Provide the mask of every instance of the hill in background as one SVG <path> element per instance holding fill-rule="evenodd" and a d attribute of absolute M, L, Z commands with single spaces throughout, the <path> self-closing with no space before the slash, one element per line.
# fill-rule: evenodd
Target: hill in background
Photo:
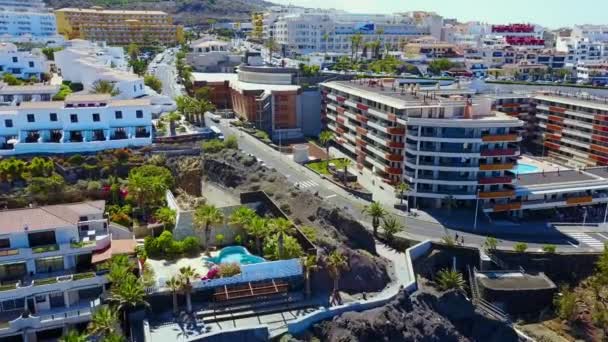
<path fill-rule="evenodd" d="M 110 9 L 116 9 L 159 10 L 164 11 L 172 15 L 176 23 L 182 24 L 188 26 L 206 24 L 208 18 L 218 19 L 239 20 L 248 21 L 252 12 L 262 10 L 275 4 L 262 0 L 138 0 L 45 0 L 47 6 L 56 9 L 67 7 L 89 8 L 93 6 L 100 6 Z"/>

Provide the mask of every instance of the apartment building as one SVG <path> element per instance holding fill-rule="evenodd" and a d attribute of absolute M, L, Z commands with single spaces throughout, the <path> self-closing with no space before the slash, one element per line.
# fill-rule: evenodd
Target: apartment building
<path fill-rule="evenodd" d="M 554 49 L 531 49 L 500 44 L 498 45 L 485 46 L 478 48 L 468 48 L 464 50 L 465 60 L 478 60 L 491 68 L 501 67 L 506 64 L 517 64 L 523 62 L 542 65 L 546 66 L 547 68 L 558 69 L 564 68 L 569 57 L 566 53 L 557 51 Z"/>
<path fill-rule="evenodd" d="M 71 95 L 64 101 L 23 102 L 18 106 L 0 107 L 0 156 L 9 155 L 43 153 L 70 153 L 89 152 L 110 149 L 151 145 L 152 137 L 151 105 L 148 99 L 121 100 L 113 99 L 107 94 L 102 95 Z"/>
<path fill-rule="evenodd" d="M 598 86 L 604 86 L 608 84 L 608 61 L 588 61 L 586 62 L 579 62 L 576 67 L 576 73 L 577 79 L 586 82 L 584 83 L 592 84 Z"/>
<path fill-rule="evenodd" d="M 590 41 L 608 42 L 608 25 L 590 25 L 575 25 L 572 29 L 570 36 L 581 39 L 587 39 Z"/>
<path fill-rule="evenodd" d="M 407 55 L 421 55 L 430 58 L 448 58 L 461 57 L 461 53 L 459 49 L 457 49 L 456 45 L 450 43 L 442 42 L 432 37 L 423 37 L 421 38 L 413 39 L 405 45 L 405 51 Z"/>
<path fill-rule="evenodd" d="M 557 37 L 556 44 L 556 50 L 564 53 L 568 55 L 567 62 L 572 65 L 575 65 L 580 62 L 597 61 L 605 59 L 608 55 L 607 43 L 599 41 L 594 41 L 587 38 L 581 38 L 570 36 L 566 37 Z"/>
<path fill-rule="evenodd" d="M 195 71 L 204 72 L 221 72 L 228 73 L 233 72 L 238 65 L 242 63 L 243 57 L 241 53 L 231 50 L 232 47 L 230 43 L 224 41 L 220 41 L 210 38 L 205 38 L 189 43 L 189 48 L 190 52 L 186 54 L 186 58 L 187 64 L 193 67 Z"/>
<path fill-rule="evenodd" d="M 361 49 L 368 42 L 380 40 L 382 51 L 386 46 L 396 49 L 403 40 L 431 35 L 434 31 L 440 34 L 442 23 L 442 18 L 436 15 L 415 18 L 406 14 L 385 15 L 371 14 L 353 14 L 339 11 L 325 10 L 317 10 L 307 12 L 269 13 L 264 20 L 264 37 L 271 37 L 287 52 L 298 54 L 306 54 L 314 52 L 351 52 L 351 37 L 356 34 L 362 34 Z"/>
<path fill-rule="evenodd" d="M 422 89 L 417 85 L 407 85 L 391 79 L 378 80 L 360 80 L 322 83 L 326 127 L 335 133 L 337 144 L 356 161 L 357 169 L 370 171 L 380 180 L 392 184 L 403 181 L 409 183 L 411 188 L 409 195 L 414 207 L 445 207 L 454 201 L 463 206 L 474 206 L 477 199 L 486 200 L 510 196 L 515 179 L 509 171 L 514 167 L 520 148 L 522 121 L 514 117 L 491 110 L 491 100 L 484 97 L 473 97 L 472 91 L 456 89 Z"/>
<path fill-rule="evenodd" d="M 129 240 L 113 243 L 107 220 L 104 216 L 105 201 L 86 202 L 35 207 L 0 211 L 0 299 L 0 339 L 31 341 L 56 339 L 66 332 L 70 326 L 88 322 L 92 312 L 99 303 L 99 298 L 108 282 L 104 272 L 95 270 L 95 265 L 107 259 L 114 253 L 133 253 L 134 243 Z"/>
<path fill-rule="evenodd" d="M 64 40 L 57 34 L 56 19 L 51 10 L 46 8 L 43 0 L 30 0 L 26 1 L 18 0 L 0 0 L 0 35 L 3 41 L 20 42 L 53 43 L 60 43 Z"/>
<path fill-rule="evenodd" d="M 3 82 L 0 82 L 0 106 L 18 106 L 25 102 L 30 102 L 51 101 L 53 96 L 58 93 L 60 86 L 58 85 L 52 85 L 40 84 L 32 85 L 10 86 Z"/>
<path fill-rule="evenodd" d="M 507 25 L 492 25 L 491 30 L 491 35 L 502 37 L 504 38 L 506 44 L 513 46 L 518 46 L 530 48 L 545 48 L 545 42 L 543 38 L 544 33 L 544 29 L 538 25 L 528 24 L 509 24 Z"/>
<path fill-rule="evenodd" d="M 40 81 L 44 75 L 50 73 L 50 65 L 44 55 L 38 48 L 31 51 L 19 51 L 16 45 L 12 43 L 2 42 L 0 45 L 0 74 L 9 73 L 14 75 L 15 77 L 23 79 L 29 79 L 33 77 Z"/>
<path fill-rule="evenodd" d="M 126 45 L 132 43 L 144 45 L 175 45 L 183 41 L 183 27 L 173 24 L 171 16 L 164 12 L 158 11 L 143 11 L 107 10 L 100 7 L 93 7 L 89 9 L 73 8 L 64 8 L 55 11 L 58 32 L 68 39 L 80 38 L 93 41 L 102 41 L 116 45 Z"/>
<path fill-rule="evenodd" d="M 124 99 L 137 98 L 147 95 L 143 78 L 131 72 L 123 47 L 111 47 L 101 43 L 95 43 L 78 39 L 69 41 L 64 49 L 55 53 L 55 63 L 59 72 L 64 80 L 68 80 L 72 82 L 82 83 L 86 90 L 91 90 L 94 83 L 99 80 L 103 80 L 112 82 L 120 93 L 115 97 Z"/>

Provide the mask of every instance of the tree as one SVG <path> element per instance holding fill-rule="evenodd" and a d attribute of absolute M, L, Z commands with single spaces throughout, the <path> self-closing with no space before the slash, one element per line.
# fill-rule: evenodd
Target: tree
<path fill-rule="evenodd" d="M 308 255 L 301 258 L 301 262 L 305 272 L 304 274 L 305 284 L 305 294 L 308 299 L 311 295 L 311 272 L 318 268 L 318 263 L 316 255 Z"/>
<path fill-rule="evenodd" d="M 198 100 L 205 100 L 209 101 L 211 97 L 212 91 L 211 87 L 205 86 L 203 87 L 197 88 L 194 92 L 194 98 Z"/>
<path fill-rule="evenodd" d="M 130 59 L 133 60 L 138 60 L 140 53 L 140 49 L 138 45 L 134 43 L 130 43 L 127 47 L 127 54 L 128 54 Z"/>
<path fill-rule="evenodd" d="M 179 113 L 175 112 L 171 112 L 164 117 L 165 120 L 169 122 L 169 127 L 171 137 L 176 135 L 175 122 L 181 121 L 182 117 Z M 159 155 L 154 155 L 157 156 Z"/>
<path fill-rule="evenodd" d="M 133 72 L 139 76 L 144 76 L 147 70 L 148 64 L 145 60 L 129 60 L 129 66 L 131 66 L 133 70 Z"/>
<path fill-rule="evenodd" d="M 560 290 L 560 292 L 555 295 L 553 302 L 555 306 L 557 314 L 560 319 L 565 320 L 571 323 L 575 321 L 577 316 L 577 297 L 576 293 L 566 286 L 563 286 Z"/>
<path fill-rule="evenodd" d="M 486 238 L 486 239 L 483 246 L 486 253 L 491 253 L 495 251 L 497 249 L 498 241 L 496 238 L 490 236 Z"/>
<path fill-rule="evenodd" d="M 63 177 L 56 173 L 54 173 L 49 177 L 32 177 L 29 181 L 29 183 L 26 190 L 29 195 L 40 198 L 44 200 L 51 194 L 55 195 L 60 194 L 63 190 L 65 186 L 65 181 Z"/>
<path fill-rule="evenodd" d="M 104 305 L 94 312 L 91 317 L 91 321 L 88 326 L 88 331 L 91 335 L 101 337 L 111 334 L 120 334 L 119 322 L 117 312 L 108 306 Z"/>
<path fill-rule="evenodd" d="M 143 219 L 147 219 L 146 214 L 148 208 L 164 201 L 166 191 L 170 189 L 173 185 L 173 178 L 170 171 L 166 168 L 153 165 L 144 165 L 133 169 L 129 172 L 128 181 L 128 185 L 129 197 L 133 198 L 142 212 Z"/>
<path fill-rule="evenodd" d="M 143 285 L 133 274 L 129 274 L 118 283 L 113 285 L 110 291 L 110 295 L 108 299 L 110 302 L 115 304 L 118 311 L 122 312 L 123 322 L 123 327 L 129 327 L 128 317 L 131 310 L 143 306 L 148 307 L 149 305 L 145 299 L 146 295 Z M 128 329 L 123 329 L 123 331 L 128 331 Z"/>
<path fill-rule="evenodd" d="M 367 206 L 363 209 L 362 213 L 372 218 L 373 234 L 377 237 L 377 230 L 380 224 L 380 220 L 386 216 L 387 212 L 382 206 L 379 202 L 372 202 L 372 205 Z"/>
<path fill-rule="evenodd" d="M 68 330 L 68 333 L 62 336 L 59 339 L 60 342 L 87 342 L 88 340 L 88 335 L 79 333 L 77 330 Z"/>
<path fill-rule="evenodd" d="M 126 255 L 115 255 L 108 261 L 106 265 L 108 270 L 107 278 L 110 283 L 115 284 L 119 284 L 132 273 L 131 273 L 134 267 L 135 266 L 131 263 Z"/>
<path fill-rule="evenodd" d="M 283 238 L 282 245 L 282 253 L 279 252 L 279 235 L 275 234 L 272 234 L 265 239 L 263 251 L 263 255 L 266 259 L 273 260 L 284 260 L 298 258 L 304 255 L 304 251 L 298 242 L 294 237 L 287 235 Z"/>
<path fill-rule="evenodd" d="M 110 334 L 103 336 L 103 338 L 99 341 L 104 342 L 126 342 L 126 338 L 122 335 L 121 334 L 113 333 L 114 334 Z"/>
<path fill-rule="evenodd" d="M 224 217 L 222 212 L 218 208 L 213 205 L 202 205 L 195 210 L 194 219 L 198 229 L 200 230 L 202 229 L 204 234 L 205 248 L 206 253 L 210 252 L 209 251 L 209 244 L 211 229 L 211 225 L 218 224 L 222 222 Z"/>
<path fill-rule="evenodd" d="M 162 223 L 163 225 L 163 229 L 166 230 L 167 226 L 172 227 L 174 227 L 176 222 L 176 211 L 168 207 L 162 207 L 158 209 L 157 209 L 154 215 L 155 219 Z"/>
<path fill-rule="evenodd" d="M 348 168 L 352 163 L 353 162 L 349 159 L 344 158 L 341 162 L 343 169 L 343 182 L 346 187 L 347 183 L 348 173 Z"/>
<path fill-rule="evenodd" d="M 399 195 L 400 201 L 400 205 L 403 206 L 404 193 L 405 194 L 410 192 L 410 187 L 408 183 L 404 182 L 400 182 L 395 186 L 395 190 Z M 408 203 L 407 207 L 409 212 L 409 194 L 408 194 L 406 203 Z"/>
<path fill-rule="evenodd" d="M 180 267 L 179 272 L 180 272 L 178 276 L 180 281 L 181 287 L 181 291 L 185 294 L 186 298 L 187 308 L 187 312 L 190 313 L 192 312 L 191 294 L 192 290 L 192 286 L 191 281 L 200 277 L 200 275 L 190 266 Z"/>
<path fill-rule="evenodd" d="M 269 37 L 271 38 L 267 39 L 264 45 L 268 50 L 269 52 L 269 63 L 272 63 L 272 60 L 274 51 L 278 50 L 278 45 L 273 37 Z"/>
<path fill-rule="evenodd" d="M 393 216 L 388 216 L 383 220 L 383 224 L 382 227 L 385 234 L 387 241 L 391 242 L 393 239 L 395 234 L 399 233 L 399 232 L 403 231 L 404 227 L 403 226 L 398 220 L 398 219 Z"/>
<path fill-rule="evenodd" d="M 270 228 L 273 233 L 277 234 L 278 238 L 278 247 L 279 259 L 284 259 L 284 244 L 285 236 L 291 234 L 294 230 L 293 224 L 288 220 L 284 218 L 275 218 L 270 220 L 269 225 Z"/>
<path fill-rule="evenodd" d="M 58 47 L 59 48 L 47 47 L 41 50 L 42 52 L 49 61 L 54 61 L 54 56 L 55 52 L 62 50 L 62 48 Z"/>
<path fill-rule="evenodd" d="M 268 233 L 268 229 L 267 220 L 263 218 L 256 215 L 256 216 L 252 218 L 248 225 L 245 228 L 248 234 L 254 237 L 256 246 L 257 252 L 260 256 L 262 253 L 262 239 L 266 237 Z"/>
<path fill-rule="evenodd" d="M 120 91 L 116 88 L 115 87 L 114 83 L 111 82 L 106 80 L 100 80 L 102 79 L 95 81 L 92 85 L 91 93 L 98 94 L 109 94 L 112 96 L 116 96 L 120 94 Z"/>
<path fill-rule="evenodd" d="M 160 94 L 162 91 L 162 82 L 156 77 L 152 75 L 146 75 L 144 78 L 144 84 Z"/>
<path fill-rule="evenodd" d="M 329 274 L 333 281 L 332 300 L 338 303 L 338 304 L 342 304 L 341 296 L 339 294 L 339 280 L 341 276 L 343 270 L 347 269 L 348 263 L 346 258 L 339 250 L 334 250 L 327 259 L 326 264 Z"/>
<path fill-rule="evenodd" d="M 460 290 L 464 289 L 465 285 L 465 281 L 461 273 L 454 270 L 442 269 L 437 274 L 436 282 L 440 290 L 444 291 L 452 289 L 456 289 Z"/>
<path fill-rule="evenodd" d="M 357 58 L 357 54 L 358 52 L 363 39 L 361 33 L 356 33 L 350 37 L 351 45 L 351 60 L 355 62 L 356 62 Z"/>
<path fill-rule="evenodd" d="M 166 285 L 172 293 L 173 313 L 177 315 L 178 309 L 177 292 L 180 291 L 182 286 L 181 281 L 178 277 L 174 276 L 173 276 L 168 280 L 166 281 Z"/>
<path fill-rule="evenodd" d="M 523 253 L 527 250 L 528 246 L 527 244 L 522 242 L 519 242 L 514 245 L 514 251 L 515 251 L 519 253 Z"/>
<path fill-rule="evenodd" d="M 319 135 L 319 141 L 324 148 L 325 146 L 326 152 L 326 158 L 328 161 L 330 157 L 329 152 L 330 144 L 331 142 L 334 138 L 334 134 L 332 131 L 324 130 L 326 131 L 322 131 Z"/>
<path fill-rule="evenodd" d="M 443 71 L 449 70 L 455 66 L 455 64 L 449 60 L 444 58 L 440 58 L 442 59 L 436 59 L 430 62 L 428 68 L 429 72 L 430 71 L 434 74 L 439 74 Z"/>
<path fill-rule="evenodd" d="M 241 206 L 233 211 L 229 219 L 229 223 L 236 225 L 244 229 L 248 226 L 257 215 L 254 210 L 245 206 Z"/>

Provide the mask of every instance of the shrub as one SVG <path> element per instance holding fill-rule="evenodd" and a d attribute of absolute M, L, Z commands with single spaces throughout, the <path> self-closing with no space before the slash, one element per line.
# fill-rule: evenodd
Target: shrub
<path fill-rule="evenodd" d="M 229 136 L 225 139 L 224 144 L 225 148 L 232 149 L 238 149 L 238 141 L 236 136 L 232 135 L 230 136 Z"/>
<path fill-rule="evenodd" d="M 180 242 L 181 244 L 181 249 L 183 253 L 193 255 L 198 253 L 200 249 L 200 246 L 198 238 L 191 236 L 189 236 Z"/>
<path fill-rule="evenodd" d="M 300 229 L 303 234 L 307 237 L 310 242 L 315 243 L 317 240 L 317 235 L 316 230 L 314 227 L 308 226 L 302 226 Z"/>
<path fill-rule="evenodd" d="M 225 239 L 225 236 L 222 234 L 216 234 L 215 238 L 216 242 L 217 245 L 220 246 L 222 245 Z"/>
<path fill-rule="evenodd" d="M 234 241 L 237 245 L 242 245 L 243 242 L 243 238 L 240 234 L 235 236 Z"/>
<path fill-rule="evenodd" d="M 528 246 L 527 244 L 522 242 L 519 242 L 514 245 L 514 251 L 515 251 L 519 253 L 523 253 L 527 250 Z"/>
<path fill-rule="evenodd" d="M 547 244 L 549 245 L 544 245 L 542 248 L 543 251 L 547 253 L 555 253 L 556 251 L 556 247 L 555 245 Z"/>
<path fill-rule="evenodd" d="M 68 158 L 68 163 L 74 166 L 81 165 L 84 161 L 85 160 L 83 156 L 79 154 L 75 154 Z"/>
<path fill-rule="evenodd" d="M 144 78 L 144 84 L 152 89 L 158 93 L 161 93 L 162 89 L 162 82 L 156 77 L 152 75 L 146 75 Z"/>
<path fill-rule="evenodd" d="M 100 190 L 102 186 L 100 182 L 98 181 L 89 181 L 87 184 L 87 190 L 90 191 L 96 191 Z"/>
<path fill-rule="evenodd" d="M 220 277 L 231 277 L 233 276 L 241 273 L 240 265 L 237 263 L 222 263 L 218 266 L 219 270 L 219 273 Z"/>
<path fill-rule="evenodd" d="M 283 259 L 291 259 L 301 257 L 304 253 L 302 248 L 294 237 L 290 236 L 284 236 L 284 252 Z M 265 259 L 275 260 L 279 260 L 278 241 L 278 236 L 279 235 L 275 234 L 265 240 L 265 243 L 263 249 Z"/>
<path fill-rule="evenodd" d="M 52 98 L 53 101 L 61 101 L 65 100 L 66 97 L 72 93 L 72 91 L 69 86 L 62 84 L 57 94 L 55 94 Z"/>
<path fill-rule="evenodd" d="M 129 216 L 129 215 L 126 214 L 122 212 L 118 212 L 118 213 L 113 214 L 109 217 L 111 221 L 126 227 L 130 227 L 132 224 L 132 222 Z"/>
<path fill-rule="evenodd" d="M 202 143 L 202 148 L 204 152 L 209 153 L 216 153 L 222 151 L 225 147 L 223 142 L 221 140 L 217 139 L 213 139 Z"/>
<path fill-rule="evenodd" d="M 462 275 L 462 274 L 456 271 L 447 269 L 441 269 L 437 274 L 436 282 L 440 290 L 445 291 L 451 289 L 463 289 L 466 284 Z"/>
<path fill-rule="evenodd" d="M 490 253 L 496 250 L 497 248 L 498 241 L 496 238 L 489 236 L 491 237 L 487 237 L 484 243 L 484 248 L 487 253 Z"/>

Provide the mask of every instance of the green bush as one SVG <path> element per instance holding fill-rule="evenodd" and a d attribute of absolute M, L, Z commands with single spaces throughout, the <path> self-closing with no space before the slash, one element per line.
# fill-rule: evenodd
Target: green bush
<path fill-rule="evenodd" d="M 231 277 L 233 276 L 241 273 L 241 269 L 239 264 L 237 263 L 222 263 L 218 266 L 220 278 L 221 277 Z"/>
<path fill-rule="evenodd" d="M 224 144 L 225 148 L 230 149 L 238 149 L 238 141 L 236 136 L 232 135 L 226 138 Z"/>
<path fill-rule="evenodd" d="M 146 237 L 144 241 L 144 250 L 147 255 L 151 257 L 162 258 L 175 258 L 183 254 L 194 255 L 198 253 L 200 249 L 200 246 L 198 238 L 191 236 L 187 237 L 183 240 L 180 241 L 174 240 L 172 233 L 169 231 L 163 231 L 160 236 L 155 238 L 150 236 Z"/>
<path fill-rule="evenodd" d="M 72 93 L 72 91 L 68 85 L 62 84 L 57 94 L 55 94 L 52 98 L 53 101 L 61 101 L 65 100 L 66 97 Z"/>
<path fill-rule="evenodd" d="M 542 250 L 547 253 L 555 253 L 556 251 L 556 247 L 555 245 L 547 244 L 542 247 Z"/>
<path fill-rule="evenodd" d="M 85 158 L 81 155 L 80 154 L 76 154 L 71 156 L 68 158 L 68 163 L 74 166 L 80 165 L 84 162 Z"/>
<path fill-rule="evenodd" d="M 202 143 L 202 148 L 204 152 L 209 153 L 216 153 L 222 151 L 225 147 L 225 143 L 218 139 L 211 139 L 213 140 L 206 141 Z"/>
<path fill-rule="evenodd" d="M 528 247 L 527 243 L 519 242 L 514 245 L 514 250 L 519 253 L 522 253 L 526 251 Z"/>
<path fill-rule="evenodd" d="M 236 235 L 234 239 L 235 244 L 240 245 L 244 244 L 243 243 L 243 237 L 239 234 L 240 235 Z"/>
<path fill-rule="evenodd" d="M 192 255 L 198 253 L 200 249 L 200 244 L 198 238 L 191 236 L 189 236 L 180 242 L 181 244 L 181 248 L 183 253 Z"/>

